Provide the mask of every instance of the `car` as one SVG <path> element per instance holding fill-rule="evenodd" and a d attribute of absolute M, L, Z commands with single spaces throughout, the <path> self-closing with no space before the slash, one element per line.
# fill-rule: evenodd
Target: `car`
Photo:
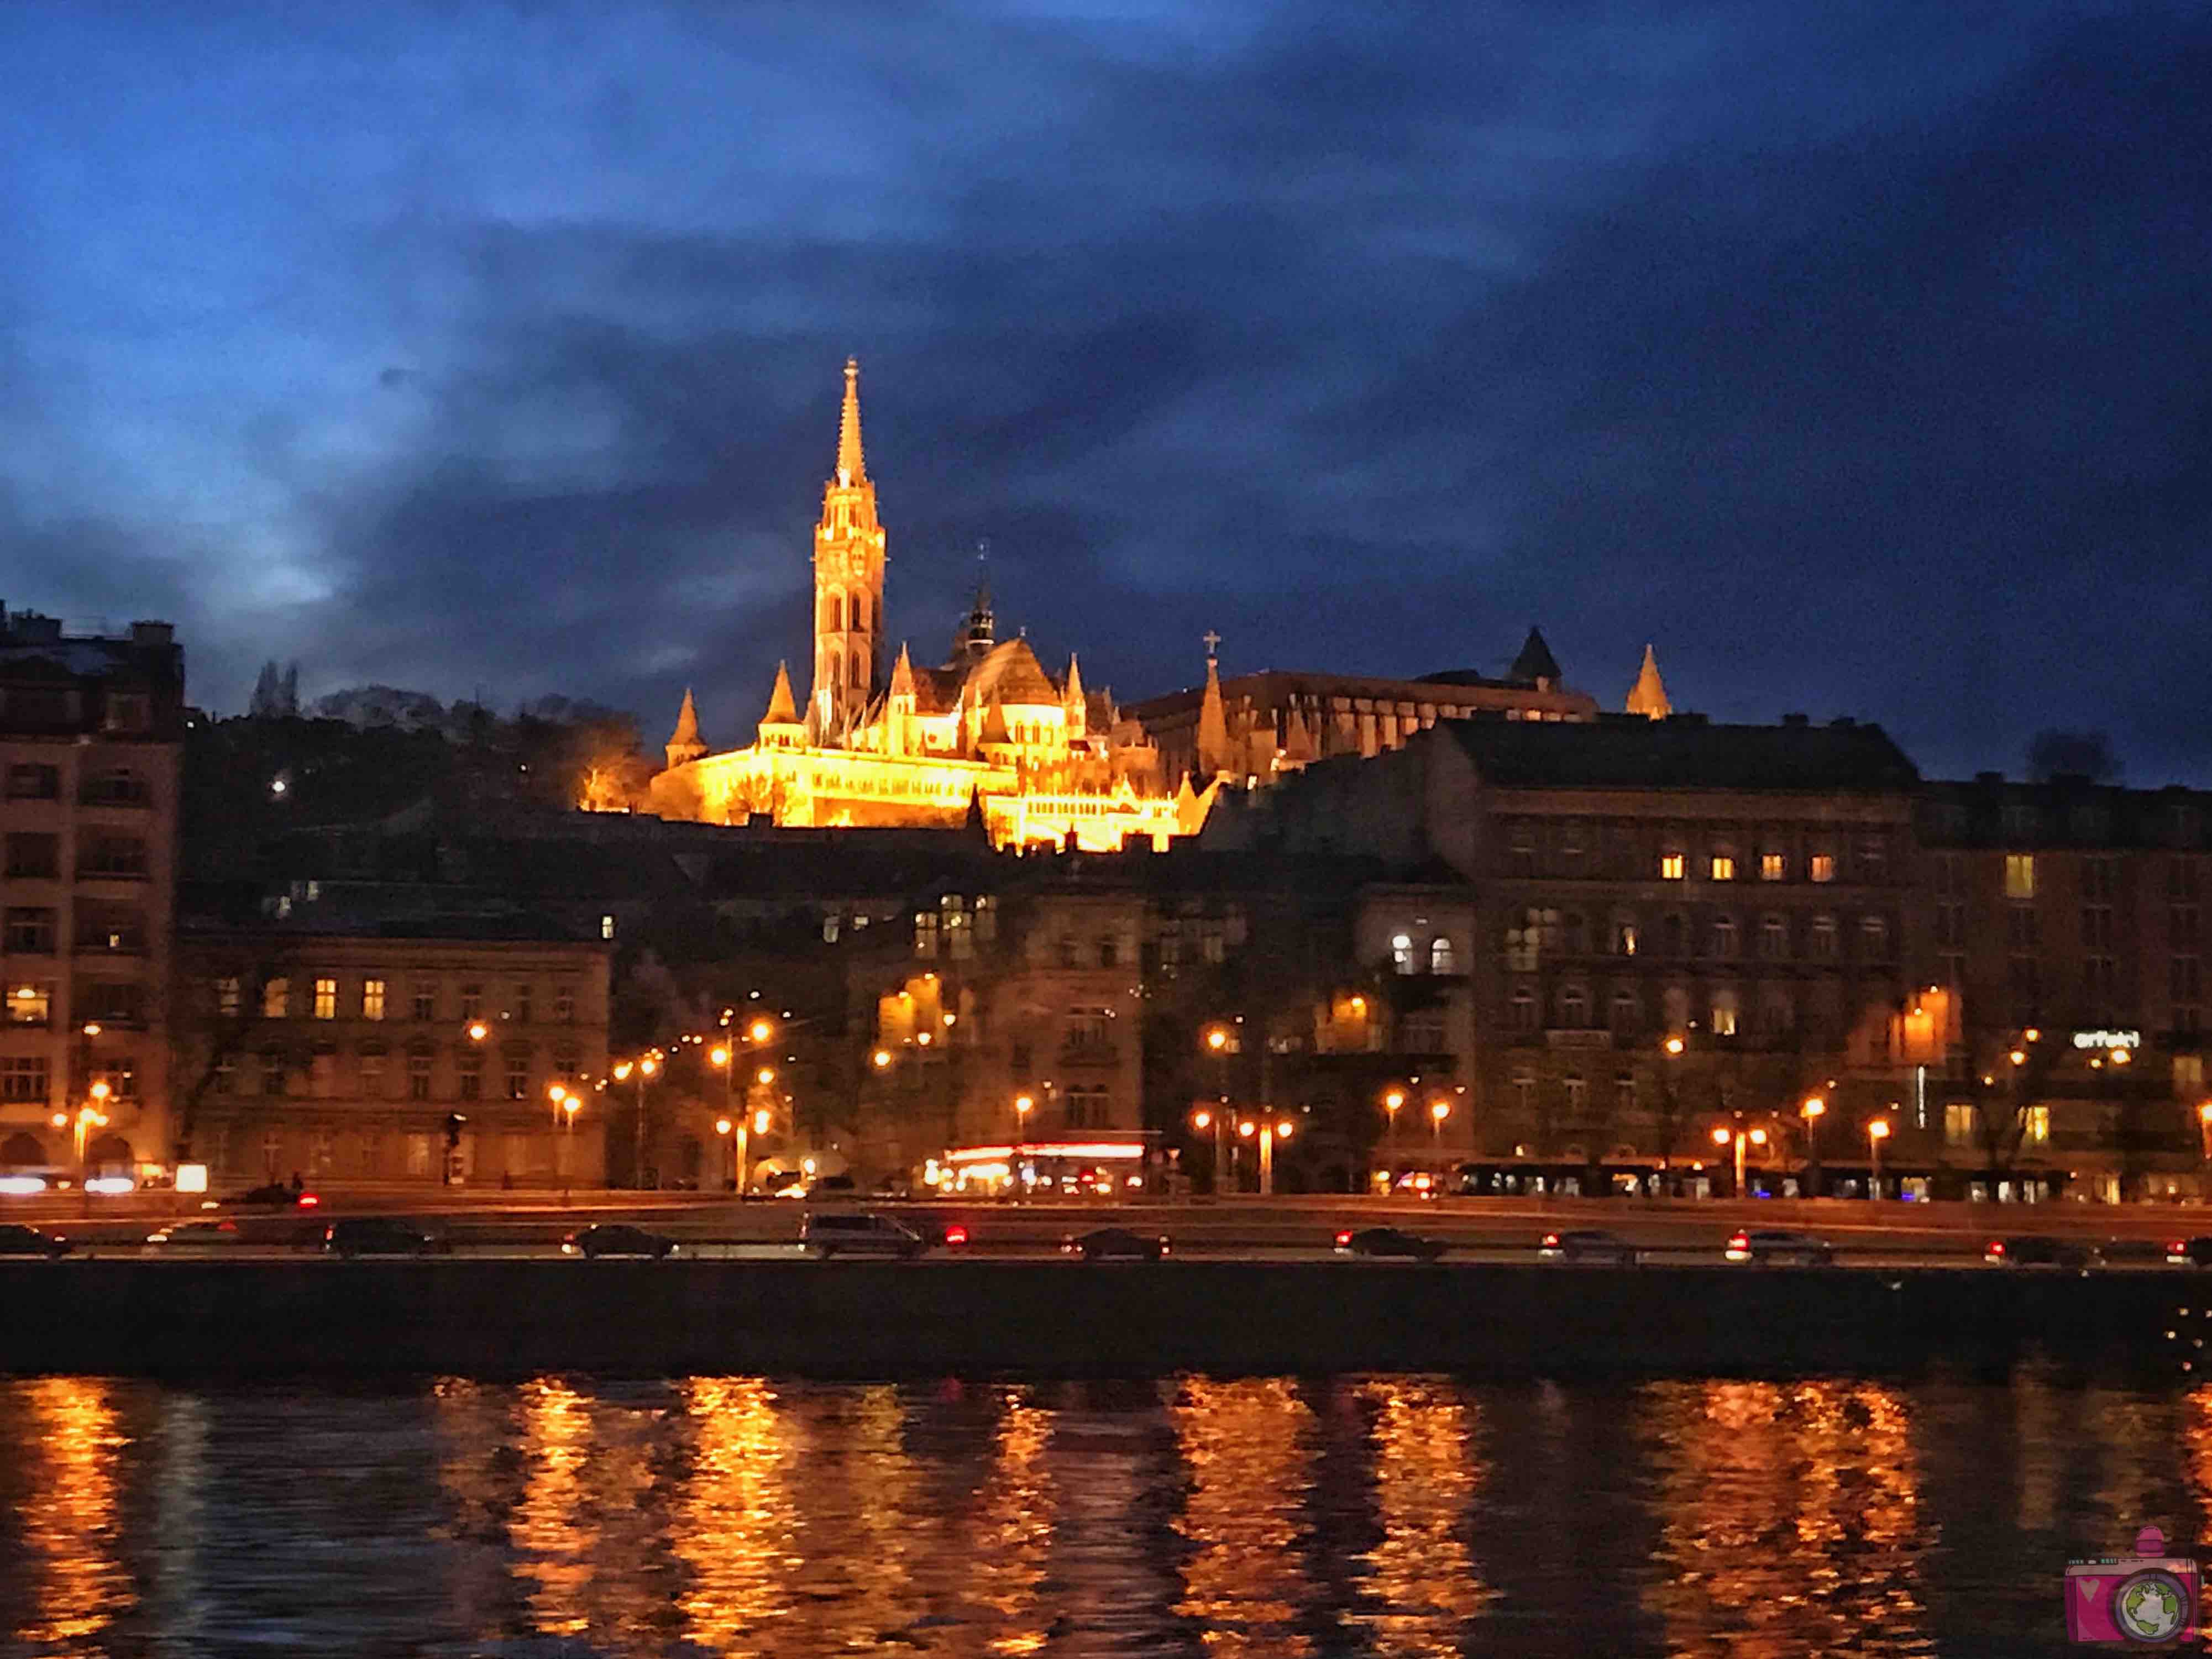
<path fill-rule="evenodd" d="M 1765 1266 L 1790 1261 L 1803 1266 L 1833 1266 L 1834 1249 L 1824 1239 L 1802 1231 L 1780 1229 L 1739 1230 L 1731 1234 L 1723 1250 L 1725 1261 Z"/>
<path fill-rule="evenodd" d="M 772 1198 L 801 1199 L 806 1195 L 807 1178 L 802 1171 L 795 1170 L 772 1170 L 762 1177 L 755 1190 Z"/>
<path fill-rule="evenodd" d="M 811 1212 L 801 1220 L 800 1243 L 824 1261 L 841 1255 L 870 1255 L 908 1259 L 920 1255 L 929 1246 L 921 1235 L 894 1218 L 872 1212 Z"/>
<path fill-rule="evenodd" d="M 18 1224 L 0 1224 L 0 1256 L 35 1257 L 54 1260 L 72 1253 L 76 1247 L 64 1236 L 52 1233 L 35 1226 Z"/>
<path fill-rule="evenodd" d="M 205 1204 L 204 1207 L 224 1209 L 301 1209 L 319 1207 L 319 1199 L 314 1193 L 294 1188 L 283 1183 L 270 1183 Z"/>
<path fill-rule="evenodd" d="M 2166 1264 L 2168 1255 L 2168 1243 L 2163 1240 L 2133 1238 L 2107 1238 L 2094 1247 L 2096 1261 L 2100 1265 L 2117 1267 L 2145 1267 Z"/>
<path fill-rule="evenodd" d="M 1539 1253 L 1540 1258 L 1569 1262 L 1595 1261 L 1626 1267 L 1637 1265 L 1641 1258 L 1638 1249 L 1611 1231 L 1601 1229 L 1578 1229 L 1547 1232 L 1540 1240 Z"/>
<path fill-rule="evenodd" d="M 1443 1256 L 1447 1246 L 1441 1241 L 1385 1225 L 1357 1230 L 1341 1229 L 1334 1235 L 1334 1246 L 1336 1254 L 1378 1258 L 1390 1258 L 1433 1261 Z"/>
<path fill-rule="evenodd" d="M 165 1255 L 194 1253 L 211 1249 L 234 1249 L 246 1242 L 235 1220 L 224 1219 L 169 1224 L 147 1235 L 145 1243 Z"/>
<path fill-rule="evenodd" d="M 362 1255 L 421 1255 L 451 1253 L 449 1242 L 423 1231 L 411 1223 L 395 1218 L 370 1217 L 348 1217 L 331 1223 L 324 1231 L 325 1251 L 348 1258 Z"/>
<path fill-rule="evenodd" d="M 562 1253 L 596 1259 L 604 1256 L 635 1256 L 663 1259 L 680 1253 L 680 1245 L 670 1238 L 628 1224 L 609 1223 L 594 1224 L 565 1236 L 561 1245 Z"/>
<path fill-rule="evenodd" d="M 2094 1246 L 2083 1242 L 2055 1237 L 2029 1235 L 1993 1238 L 1985 1248 L 1984 1260 L 1992 1265 L 2016 1267 L 2046 1267 L 2069 1269 L 2086 1269 L 2097 1264 L 2098 1254 Z"/>
<path fill-rule="evenodd" d="M 1167 1236 L 1140 1234 L 1125 1227 L 1108 1226 L 1064 1237 L 1060 1247 L 1063 1254 L 1080 1255 L 1086 1261 L 1113 1260 L 1159 1261 L 1172 1253 L 1171 1241 Z"/>
<path fill-rule="evenodd" d="M 2169 1264 L 2180 1266 L 2212 1267 L 2212 1236 L 2197 1236 L 2167 1242 L 2164 1257 Z"/>

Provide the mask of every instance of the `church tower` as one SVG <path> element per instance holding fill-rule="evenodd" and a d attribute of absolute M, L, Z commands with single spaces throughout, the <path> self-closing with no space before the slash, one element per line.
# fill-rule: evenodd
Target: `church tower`
<path fill-rule="evenodd" d="M 820 743 L 841 747 L 847 733 L 866 714 L 877 665 L 877 641 L 882 629 L 886 538 L 878 520 L 874 485 L 866 474 L 860 420 L 857 360 L 848 358 L 836 474 L 827 482 L 814 547 L 816 649 L 809 714 Z"/>

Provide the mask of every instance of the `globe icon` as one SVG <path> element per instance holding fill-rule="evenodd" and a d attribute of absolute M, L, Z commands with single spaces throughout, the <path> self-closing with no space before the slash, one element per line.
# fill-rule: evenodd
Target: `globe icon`
<path fill-rule="evenodd" d="M 2136 1642 L 2156 1642 L 2177 1638 L 2182 1632 L 2190 1611 L 2185 1589 L 2172 1573 L 2151 1568 L 2135 1574 L 2122 1583 L 2112 1601 L 2114 1619 L 2124 1635 Z"/>

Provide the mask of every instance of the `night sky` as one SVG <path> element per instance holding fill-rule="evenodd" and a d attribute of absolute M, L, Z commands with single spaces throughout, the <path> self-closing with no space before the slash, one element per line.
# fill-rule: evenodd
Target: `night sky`
<path fill-rule="evenodd" d="M 555 691 L 635 709 L 658 743 L 688 682 L 717 743 L 749 740 L 778 656 L 808 659 L 808 536 L 832 460 L 843 359 L 860 357 L 868 454 L 890 542 L 890 632 L 939 660 L 986 537 L 1001 623 L 1128 701 L 1194 681 L 1213 626 L 1226 670 L 1499 671 L 1539 621 L 1572 682 L 1617 708 L 1650 640 L 1678 705 L 1730 720 L 1847 714 L 1882 720 L 1932 775 L 2020 765 L 2039 727 L 2106 730 L 2135 783 L 2211 782 L 2212 8 L 2008 3 L 1450 4 L 1019 3 L 139 5 L 15 3 L 0 10 L 0 600 L 82 619 L 164 616 L 184 626 L 196 702 L 235 713 L 264 656 L 298 658 L 306 694 L 374 680 L 507 706 Z"/>

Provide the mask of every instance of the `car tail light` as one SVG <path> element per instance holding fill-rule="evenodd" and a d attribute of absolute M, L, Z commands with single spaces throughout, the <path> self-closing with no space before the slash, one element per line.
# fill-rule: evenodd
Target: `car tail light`
<path fill-rule="evenodd" d="M 1739 1231 L 1732 1235 L 1729 1242 L 1729 1249 L 1741 1250 L 1747 1248 L 1749 1240 L 1747 1233 Z"/>
<path fill-rule="evenodd" d="M 1159 1240 L 1159 1245 L 1160 1254 L 1164 1256 L 1171 1253 L 1171 1242 L 1164 1235 Z"/>
<path fill-rule="evenodd" d="M 2002 1240 L 1993 1240 L 1989 1243 L 1985 1254 L 1991 1256 L 2002 1256 L 2006 1254 L 2006 1248 Z"/>
<path fill-rule="evenodd" d="M 312 1194 L 301 1194 L 296 1201 L 301 1207 L 314 1207 L 319 1206 L 319 1200 L 318 1195 Z"/>
<path fill-rule="evenodd" d="M 947 1246 L 966 1245 L 969 1240 L 969 1230 L 963 1225 L 955 1224 L 945 1228 L 944 1233 L 944 1243 Z"/>
<path fill-rule="evenodd" d="M 1339 1248 L 1346 1247 L 1350 1243 L 1353 1235 L 1350 1230 L 1339 1231 L 1334 1237 L 1334 1243 Z"/>
<path fill-rule="evenodd" d="M 335 1233 L 334 1226 L 326 1227 L 324 1237 L 325 1243 L 329 1243 L 334 1240 Z"/>
<path fill-rule="evenodd" d="M 1548 1249 L 1559 1247 L 1560 1242 L 1559 1234 L 1554 1233 L 1545 1234 L 1540 1242 L 1540 1247 Z"/>
<path fill-rule="evenodd" d="M 1070 1254 L 1075 1253 L 1079 1247 L 1076 1239 L 1072 1236 L 1063 1237 L 1060 1245 L 1061 1252 Z"/>
<path fill-rule="evenodd" d="M 2175 1240 L 2168 1243 L 2166 1247 L 2166 1252 L 2171 1255 L 2185 1255 L 2186 1248 L 2185 1241 Z"/>

